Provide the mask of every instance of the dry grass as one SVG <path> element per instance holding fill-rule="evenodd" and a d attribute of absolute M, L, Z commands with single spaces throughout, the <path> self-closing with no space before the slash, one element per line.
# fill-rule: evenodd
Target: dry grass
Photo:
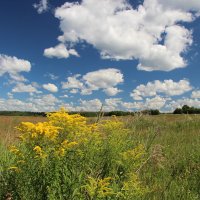
<path fill-rule="evenodd" d="M 16 129 L 14 128 L 17 126 L 22 122 L 30 122 L 34 123 L 47 121 L 45 117 L 21 116 L 0 116 L 0 143 L 8 144 L 8 145 L 12 143 L 16 140 L 18 133 Z M 150 116 L 142 116 L 141 115 L 142 119 L 146 119 L 148 121 L 153 123 L 154 122 L 161 123 L 166 122 L 170 124 L 176 122 L 181 122 L 193 120 L 200 120 L 200 115 L 178 115 L 166 114 L 162 114 L 164 115 Z M 138 116 L 128 116 L 124 117 L 119 117 L 128 124 L 133 124 L 133 121 L 138 120 Z M 93 118 L 88 118 L 88 123 L 92 123 L 96 121 L 96 118 L 91 117 Z M 108 117 L 104 117 L 104 119 L 110 118 Z"/>
<path fill-rule="evenodd" d="M 45 121 L 47 119 L 44 117 L 33 117 L 27 116 L 29 117 L 19 116 L 0 116 L 0 143 L 4 143 L 4 144 L 8 145 L 12 143 L 16 140 L 18 133 L 18 131 L 14 128 L 17 126 L 22 122 L 30 122 L 34 123 L 41 122 Z"/>

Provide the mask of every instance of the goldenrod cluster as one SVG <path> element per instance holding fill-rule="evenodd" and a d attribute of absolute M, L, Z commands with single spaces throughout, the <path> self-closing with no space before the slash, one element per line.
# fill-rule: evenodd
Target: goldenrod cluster
<path fill-rule="evenodd" d="M 23 178 L 31 183 L 28 187 L 38 187 L 34 185 L 36 180 L 43 186 L 37 188 L 36 190 L 43 188 L 46 195 L 45 199 L 59 199 L 58 196 L 68 194 L 68 199 L 72 199 L 72 195 L 81 200 L 86 199 L 86 195 L 90 199 L 114 199 L 118 197 L 125 199 L 129 199 L 129 195 L 136 193 L 140 195 L 142 192 L 136 171 L 137 167 L 142 164 L 145 151 L 143 144 L 136 147 L 129 145 L 129 131 L 124 126 L 124 124 L 115 117 L 110 120 L 105 120 L 100 123 L 88 124 L 86 118 L 78 114 L 70 115 L 62 108 L 57 112 L 47 114 L 47 121 L 34 124 L 29 122 L 22 122 L 17 128 L 21 133 L 20 137 L 21 141 L 18 146 L 11 146 L 10 150 L 15 156 L 16 163 L 8 169 L 13 173 L 18 172 L 19 181 L 18 186 L 22 183 Z M 34 197 L 27 196 L 25 199 L 44 199 L 44 197 L 38 198 L 36 193 Z M 27 189 L 22 190 L 21 186 L 15 190 L 20 192 L 23 196 Z"/>
<path fill-rule="evenodd" d="M 62 128 L 54 126 L 51 123 L 47 122 L 39 123 L 35 124 L 28 122 L 22 122 L 20 126 L 16 128 L 22 133 L 20 136 L 21 139 L 25 141 L 28 140 L 33 140 L 39 138 L 44 137 L 50 140 L 55 140 L 58 136 L 59 130 Z"/>

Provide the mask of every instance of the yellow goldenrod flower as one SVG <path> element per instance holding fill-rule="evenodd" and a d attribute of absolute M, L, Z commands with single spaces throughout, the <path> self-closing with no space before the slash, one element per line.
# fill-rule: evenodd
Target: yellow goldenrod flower
<path fill-rule="evenodd" d="M 20 172 L 20 169 L 19 168 L 15 166 L 12 166 L 7 169 L 10 170 L 17 172 Z"/>
<path fill-rule="evenodd" d="M 61 144 L 62 147 L 66 148 L 68 144 L 68 140 L 64 140 Z"/>
<path fill-rule="evenodd" d="M 36 158 L 39 157 L 43 159 L 47 157 L 47 156 L 44 152 L 40 146 L 36 146 L 36 148 L 35 146 L 33 150 L 37 153 L 36 154 L 39 156 L 36 156 Z"/>
<path fill-rule="evenodd" d="M 42 152 L 42 150 L 40 146 L 35 146 L 33 150 L 37 152 L 35 153 L 39 153 L 38 154 Z"/>
<path fill-rule="evenodd" d="M 59 150 L 59 154 L 60 156 L 64 156 L 65 154 L 65 149 L 64 148 L 60 148 Z"/>
<path fill-rule="evenodd" d="M 15 154 L 19 154 L 20 151 L 18 151 L 20 150 L 15 147 L 17 146 L 11 146 L 10 148 L 10 152 Z"/>
<path fill-rule="evenodd" d="M 75 142 L 68 142 L 68 140 L 64 140 L 61 144 L 62 147 L 67 149 L 71 148 L 79 143 Z"/>
<path fill-rule="evenodd" d="M 70 148 L 71 148 L 79 143 L 75 142 L 71 142 L 69 143 L 68 143 L 67 147 Z"/>

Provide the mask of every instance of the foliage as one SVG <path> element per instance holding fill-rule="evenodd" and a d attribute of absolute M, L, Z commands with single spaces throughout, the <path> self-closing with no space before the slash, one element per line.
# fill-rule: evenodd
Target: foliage
<path fill-rule="evenodd" d="M 39 116 L 46 117 L 46 113 L 42 112 L 36 112 L 18 111 L 0 111 L 0 116 Z M 133 116 L 137 113 L 136 112 L 122 111 L 111 111 L 109 112 L 103 112 L 103 115 L 106 116 L 114 116 L 112 115 L 119 116 Z M 72 111 L 72 112 L 67 113 L 71 115 L 78 114 L 84 117 L 96 117 L 98 116 L 98 112 L 86 111 L 76 112 Z M 144 113 L 142 114 L 156 115 L 160 114 L 159 110 L 145 110 L 140 112 Z"/>
<path fill-rule="evenodd" d="M 161 112 L 157 109 L 155 110 L 150 110 L 150 115 L 159 115 L 160 113 Z"/>
<path fill-rule="evenodd" d="M 173 113 L 174 114 L 183 114 L 183 110 L 180 108 L 176 108 Z"/>
<path fill-rule="evenodd" d="M 130 112 L 120 111 L 111 111 L 106 113 L 105 112 L 104 116 L 113 116 L 113 115 L 117 116 L 121 116 L 134 115 L 134 112 Z"/>
<path fill-rule="evenodd" d="M 185 105 L 181 108 L 174 109 L 176 110 L 172 113 L 177 114 L 200 114 L 200 108 L 189 107 L 188 105 Z"/>
<path fill-rule="evenodd" d="M 0 111 L 0 115 L 3 116 L 43 116 L 43 117 L 47 115 L 43 112 L 34 112 L 20 111 Z"/>
<path fill-rule="evenodd" d="M 7 194 L 11 195 L 13 199 L 45 200 L 46 199 L 53 200 L 57 199 L 76 200 L 121 199 L 119 200 L 140 199 L 148 192 L 148 187 L 143 184 L 139 176 L 138 169 L 142 166 L 146 159 L 147 154 L 144 145 L 138 144 L 133 140 L 130 140 L 131 132 L 124 127 L 124 123 L 118 120 L 114 117 L 110 120 L 104 121 L 98 124 L 88 124 L 85 117 L 83 117 L 78 114 L 69 115 L 63 108 L 57 112 L 47 114 L 48 121 L 34 124 L 29 122 L 22 122 L 17 128 L 21 134 L 19 143 L 10 147 L 10 162 L 4 162 L 1 172 L 3 178 L 0 184 L 0 198 L 3 199 Z"/>

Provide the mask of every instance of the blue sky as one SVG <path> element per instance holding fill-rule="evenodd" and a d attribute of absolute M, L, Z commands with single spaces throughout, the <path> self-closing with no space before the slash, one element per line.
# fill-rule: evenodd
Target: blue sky
<path fill-rule="evenodd" d="M 2 0 L 0 9 L 0 110 L 51 111 L 63 106 L 70 110 L 84 110 L 97 111 L 104 103 L 104 110 L 128 110 L 159 109 L 164 112 L 173 111 L 176 107 L 180 107 L 186 104 L 191 106 L 200 107 L 200 83 L 199 79 L 200 69 L 199 65 L 200 61 L 200 4 L 199 0 L 188 1 L 184 0 L 147 0 L 141 1 L 131 0 L 127 1 L 121 0 L 85 0 L 81 1 L 53 0 L 22 0 L 16 1 Z"/>

